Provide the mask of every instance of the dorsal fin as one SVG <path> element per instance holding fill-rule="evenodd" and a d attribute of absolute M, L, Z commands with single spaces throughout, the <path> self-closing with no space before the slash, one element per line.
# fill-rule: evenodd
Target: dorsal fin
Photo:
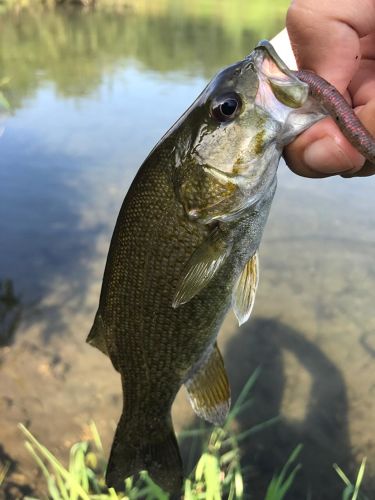
<path fill-rule="evenodd" d="M 230 388 L 222 357 L 216 343 L 205 354 L 197 369 L 185 383 L 185 386 L 188 392 L 189 398 L 193 409 L 198 416 L 216 425 L 223 425 L 230 408 Z"/>

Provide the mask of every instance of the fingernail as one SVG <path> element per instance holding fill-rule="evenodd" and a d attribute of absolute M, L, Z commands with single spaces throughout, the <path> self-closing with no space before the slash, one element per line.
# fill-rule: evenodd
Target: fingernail
<path fill-rule="evenodd" d="M 356 167 L 351 158 L 340 147 L 334 139 L 330 137 L 325 137 L 314 142 L 305 149 L 303 157 L 305 164 L 313 170 L 322 171 L 326 173 L 336 173 L 339 171 L 344 171 L 352 169 Z"/>

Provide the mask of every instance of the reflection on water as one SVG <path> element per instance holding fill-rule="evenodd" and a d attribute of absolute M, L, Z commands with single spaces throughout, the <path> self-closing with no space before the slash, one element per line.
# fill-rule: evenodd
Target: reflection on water
<path fill-rule="evenodd" d="M 176 0 L 149 2 L 128 0 L 135 10 L 130 8 L 120 15 L 116 12 L 91 12 L 78 14 L 76 10 L 62 10 L 46 12 L 42 15 L 32 15 L 26 11 L 16 14 L 7 14 L 0 17 L 0 33 L 2 50 L 0 54 L 0 82 L 3 76 L 11 78 L 10 93 L 13 106 L 21 103 L 23 99 L 32 96 L 42 81 L 52 81 L 59 97 L 81 97 L 96 92 L 105 77 L 110 77 L 119 67 L 133 61 L 144 68 L 164 74 L 169 72 L 184 71 L 183 77 L 196 75 L 208 78 L 219 68 L 232 62 L 250 52 L 255 43 L 262 37 L 269 37 L 281 28 L 287 0 L 276 0 L 271 7 L 254 0 L 245 8 L 242 0 L 221 0 L 219 5 L 214 1 L 202 1 Z M 210 5 L 211 10 L 206 13 L 202 7 Z"/>
<path fill-rule="evenodd" d="M 0 350 L 0 456 L 9 456 L 20 466 L 12 472 L 11 484 L 38 483 L 15 426 L 19 420 L 28 424 L 58 456 L 85 432 L 84 424 L 94 417 L 108 447 L 120 409 L 118 377 L 102 354 L 83 344 L 96 308 L 109 240 L 121 201 L 139 165 L 160 136 L 188 106 L 216 70 L 244 56 L 260 38 L 272 36 L 282 25 L 279 9 L 259 23 L 259 9 L 254 3 L 254 15 L 235 16 L 234 4 L 222 1 L 213 16 L 211 2 L 183 1 L 184 9 L 166 8 L 174 2 L 166 0 L 147 10 L 145 1 L 120 13 L 65 11 L 0 15 L 0 82 L 10 80 L 1 88 L 13 108 L 0 141 L 0 281 L 0 306 L 6 302 L 8 309 L 1 309 L 0 332 L 13 332 Z M 348 471 L 365 455 L 369 456 L 368 489 L 374 486 L 375 443 L 373 439 L 375 323 L 373 308 L 375 274 L 373 212 L 374 179 L 316 181 L 300 179 L 280 167 L 278 191 L 261 250 L 261 282 L 252 322 L 238 330 L 231 316 L 226 321 L 221 339 L 235 395 L 258 363 L 264 367 L 255 395 L 256 403 L 238 423 L 244 428 L 281 412 L 283 422 L 271 432 L 259 435 L 244 452 L 244 459 L 252 466 L 251 487 L 259 492 L 298 442 L 304 441 L 304 472 L 296 486 L 296 499 L 309 489 L 320 499 L 341 487 L 329 463 L 336 461 Z M 174 412 L 177 428 L 192 424 L 193 415 L 180 393 Z M 7 347 L 20 320 L 19 296 L 30 307 L 19 326 L 14 344 Z M 320 489 L 323 482 L 331 486 L 324 494 Z"/>

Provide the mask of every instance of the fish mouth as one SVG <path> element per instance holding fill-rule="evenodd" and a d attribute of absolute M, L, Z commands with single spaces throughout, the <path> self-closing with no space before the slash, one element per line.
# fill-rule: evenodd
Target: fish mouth
<path fill-rule="evenodd" d="M 258 70 L 263 73 L 274 78 L 279 78 L 285 80 L 301 83 L 295 74 L 284 62 L 277 53 L 272 44 L 267 40 L 261 40 L 256 46 L 252 54 L 251 55 Z"/>
<path fill-rule="evenodd" d="M 276 98 L 283 104 L 292 108 L 299 108 L 305 103 L 308 97 L 308 85 L 298 79 L 295 72 L 290 69 L 279 56 L 270 42 L 266 40 L 261 40 L 257 45 L 249 57 L 252 61 L 258 74 L 260 86 L 268 85 Z"/>

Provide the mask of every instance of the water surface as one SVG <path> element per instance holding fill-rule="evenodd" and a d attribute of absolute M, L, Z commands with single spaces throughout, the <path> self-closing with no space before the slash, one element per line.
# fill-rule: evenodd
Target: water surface
<path fill-rule="evenodd" d="M 281 1 L 273 12 L 263 11 L 254 3 L 254 17 L 239 2 L 220 2 L 220 9 L 212 9 L 213 2 L 182 2 L 183 8 L 164 0 L 117 12 L 64 10 L 0 15 L 0 81 L 10 80 L 2 89 L 13 108 L 0 141 L 0 376 L 0 457 L 13 462 L 8 488 L 14 496 L 27 484 L 37 488 L 40 484 L 30 459 L 26 456 L 16 424 L 25 421 L 52 451 L 67 457 L 67 447 L 85 435 L 87 422 L 94 417 L 108 447 L 120 409 L 120 383 L 108 360 L 84 343 L 97 305 L 106 254 L 118 210 L 131 181 L 149 150 L 188 106 L 218 69 L 245 56 L 260 38 L 273 36 L 283 25 Z M 373 308 L 375 280 L 374 179 L 353 179 L 304 180 L 280 167 L 279 186 L 261 249 L 261 281 L 252 321 L 238 329 L 231 315 L 224 324 L 221 340 L 235 397 L 256 366 L 263 368 L 254 392 L 255 404 L 239 418 L 243 429 L 280 413 L 280 423 L 260 434 L 244 447 L 244 463 L 250 466 L 248 489 L 260 498 L 268 480 L 299 442 L 304 442 L 301 471 L 292 498 L 337 498 L 342 486 L 331 466 L 335 461 L 350 474 L 365 454 L 368 458 L 367 491 L 375 492 L 373 419 L 375 415 L 375 323 Z M 195 424 L 182 393 L 178 398 L 174 415 L 177 429 Z"/>

